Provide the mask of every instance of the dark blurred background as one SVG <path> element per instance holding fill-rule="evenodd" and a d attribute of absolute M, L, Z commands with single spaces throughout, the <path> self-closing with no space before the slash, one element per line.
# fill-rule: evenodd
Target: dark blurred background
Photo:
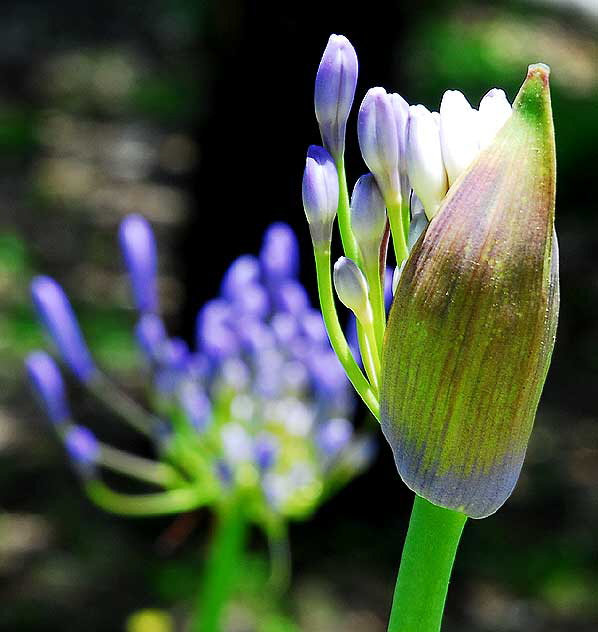
<path fill-rule="evenodd" d="M 196 531 L 174 550 L 165 551 L 161 539 L 171 520 L 127 520 L 103 514 L 86 501 L 59 445 L 30 400 L 21 366 L 24 355 L 43 341 L 29 306 L 28 283 L 33 273 L 44 272 L 60 280 L 74 301 L 91 347 L 106 370 L 133 392 L 140 386 L 130 331 L 133 321 L 116 246 L 116 226 L 125 213 L 136 211 L 151 219 L 159 240 L 162 294 L 170 330 L 192 340 L 196 308 L 217 293 L 220 278 L 234 256 L 257 251 L 263 230 L 273 220 L 287 220 L 296 230 L 302 243 L 303 279 L 312 294 L 316 287 L 308 232 L 300 202 L 300 183 L 306 146 L 319 140 L 313 109 L 313 79 L 329 33 L 347 34 L 360 59 L 359 101 L 370 86 L 380 85 L 436 109 L 444 89 L 461 89 L 474 105 L 491 86 L 503 87 L 512 100 L 530 62 L 550 63 L 558 158 L 557 226 L 561 245 L 562 309 L 556 350 L 523 474 L 514 495 L 495 517 L 467 524 L 447 605 L 446 629 L 480 632 L 580 632 L 598 629 L 598 217 L 595 192 L 598 134 L 598 6 L 595 0 L 545 0 L 485 2 L 371 2 L 355 11 L 338 2 L 269 3 L 235 0 L 93 1 L 4 1 L 0 29 L 0 601 L 0 631 L 121 631 L 132 614 L 151 607 L 176 620 L 194 593 L 209 518 L 200 514 Z M 383 632 L 411 504 L 382 438 L 378 458 L 371 470 L 320 509 L 311 522 L 291 527 L 295 575 L 285 610 L 305 632 Z M 74 392 L 78 415 L 124 447 L 147 449 Z M 357 146 L 354 114 L 348 131 L 348 170 L 351 183 L 364 171 Z M 166 619 L 148 614 L 144 624 L 129 622 L 128 630 L 155 632 L 169 630 Z M 258 535 L 252 545 L 258 557 L 264 546 Z"/>

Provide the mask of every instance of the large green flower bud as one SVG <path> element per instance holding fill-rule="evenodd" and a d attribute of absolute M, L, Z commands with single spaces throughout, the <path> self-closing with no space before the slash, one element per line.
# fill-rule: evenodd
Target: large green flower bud
<path fill-rule="evenodd" d="M 400 476 L 411 489 L 433 503 L 480 519 L 496 511 L 511 494 L 520 472 L 553 350 L 559 305 L 558 254 L 554 230 L 555 150 L 547 66 L 533 64 L 513 105 L 513 113 L 493 141 L 451 187 L 438 212 L 407 260 L 392 306 L 384 344 L 381 393 L 381 425 L 393 450 Z"/>

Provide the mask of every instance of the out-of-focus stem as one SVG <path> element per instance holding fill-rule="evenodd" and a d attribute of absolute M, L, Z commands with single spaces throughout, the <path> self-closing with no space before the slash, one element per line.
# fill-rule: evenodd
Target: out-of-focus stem
<path fill-rule="evenodd" d="M 243 552 L 248 526 L 241 502 L 233 502 L 230 506 L 220 511 L 217 520 L 204 570 L 191 630 L 195 632 L 223 632 L 222 621 L 224 611 L 234 589 L 242 563 Z"/>
<path fill-rule="evenodd" d="M 101 508 L 112 513 L 134 517 L 139 516 L 155 516 L 190 511 L 204 505 L 209 499 L 195 488 L 181 488 L 157 493 L 133 495 L 116 492 L 98 479 L 91 479 L 84 484 L 86 492 L 92 501 Z"/>

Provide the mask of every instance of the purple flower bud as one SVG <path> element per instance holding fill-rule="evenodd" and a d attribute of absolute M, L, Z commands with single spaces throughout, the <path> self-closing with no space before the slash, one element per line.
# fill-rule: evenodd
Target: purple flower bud
<path fill-rule="evenodd" d="M 181 383 L 178 395 L 182 407 L 189 421 L 198 432 L 203 432 L 209 424 L 212 410 L 209 399 L 196 382 L 190 380 L 186 380 Z"/>
<path fill-rule="evenodd" d="M 216 475 L 223 485 L 229 486 L 232 484 L 234 476 L 233 477 L 233 472 L 229 464 L 224 461 L 221 459 L 216 462 L 215 467 Z"/>
<path fill-rule="evenodd" d="M 166 340 L 160 349 L 159 354 L 161 363 L 171 370 L 181 370 L 185 368 L 190 354 L 189 348 L 186 342 L 182 339 L 178 337 L 173 337 Z"/>
<path fill-rule="evenodd" d="M 319 344 L 327 344 L 328 338 L 321 312 L 317 309 L 310 308 L 302 315 L 300 324 L 302 330 L 310 341 Z"/>
<path fill-rule="evenodd" d="M 265 318 L 270 311 L 270 303 L 268 295 L 266 291 L 261 285 L 252 282 L 246 285 L 242 292 L 238 293 L 232 302 L 233 309 L 236 313 L 235 318 L 242 316 L 248 316 L 260 319 Z"/>
<path fill-rule="evenodd" d="M 260 273 L 260 267 L 257 258 L 251 255 L 243 255 L 235 260 L 229 267 L 223 279 L 221 286 L 221 293 L 226 299 L 233 300 L 244 291 L 247 286 L 251 284 L 259 283 Z"/>
<path fill-rule="evenodd" d="M 234 355 L 238 350 L 238 341 L 231 327 L 231 307 L 225 300 L 215 299 L 206 303 L 200 310 L 197 317 L 196 329 L 197 347 L 204 350 L 210 356 L 217 359 Z"/>
<path fill-rule="evenodd" d="M 277 342 L 283 345 L 287 345 L 297 336 L 299 327 L 297 320 L 293 315 L 287 312 L 276 312 L 270 322 L 270 326 L 276 338 Z"/>
<path fill-rule="evenodd" d="M 143 313 L 135 328 L 135 336 L 139 346 L 149 360 L 155 362 L 158 358 L 158 354 L 160 349 L 167 339 L 167 336 L 164 324 L 161 318 L 155 314 L 151 313 Z"/>
<path fill-rule="evenodd" d="M 382 87 L 376 87 L 368 91 L 361 105 L 358 116 L 358 136 L 361 152 L 364 160 L 369 169 L 374 175 L 387 204 L 398 205 L 401 196 L 399 176 L 399 145 L 397 135 L 397 126 L 392 101 L 390 97 Z"/>
<path fill-rule="evenodd" d="M 267 278 L 273 281 L 277 281 L 291 277 L 297 277 L 299 265 L 298 256 L 299 256 L 297 239 L 292 229 L 286 223 L 278 222 L 270 226 L 267 230 L 264 237 L 262 248 L 260 252 L 260 262 Z"/>
<path fill-rule="evenodd" d="M 337 212 L 339 196 L 339 186 L 336 166 L 331 156 L 323 147 L 311 146 L 308 151 L 302 186 L 303 205 L 309 225 L 313 243 L 317 247 L 324 247 L 330 243 L 331 239 L 333 222 Z"/>
<path fill-rule="evenodd" d="M 387 313 L 389 312 L 392 303 L 393 293 L 393 268 L 389 266 L 385 267 L 384 286 L 384 300 Z"/>
<path fill-rule="evenodd" d="M 96 369 L 77 322 L 71 306 L 62 288 L 52 279 L 46 276 L 38 276 L 33 279 L 31 286 L 32 298 L 40 320 L 65 362 L 78 379 L 85 381 L 89 380 Z"/>
<path fill-rule="evenodd" d="M 304 313 L 310 306 L 309 298 L 302 284 L 294 280 L 287 280 L 275 288 L 276 294 L 274 298 L 277 308 L 283 311 L 288 312 L 297 317 Z"/>
<path fill-rule="evenodd" d="M 341 418 L 334 418 L 325 422 L 318 427 L 315 434 L 315 442 L 319 449 L 326 457 L 333 458 L 337 456 L 348 444 L 351 439 L 353 431 L 352 425 L 347 419 Z"/>
<path fill-rule="evenodd" d="M 264 433 L 256 438 L 254 442 L 254 459 L 259 469 L 263 472 L 271 468 L 274 464 L 278 455 L 280 447 L 278 441 L 273 435 Z"/>
<path fill-rule="evenodd" d="M 341 159 L 344 153 L 346 124 L 353 101 L 357 84 L 358 66 L 357 56 L 353 47 L 346 37 L 332 34 L 329 39 L 317 72 L 315 86 L 315 109 L 324 145 L 337 161 Z"/>
<path fill-rule="evenodd" d="M 64 439 L 67 452 L 73 463 L 82 475 L 91 475 L 97 464 L 100 456 L 100 448 L 97 440 L 94 434 L 86 427 L 76 425 L 69 428 Z"/>
<path fill-rule="evenodd" d="M 37 351 L 28 355 L 25 364 L 29 380 L 40 403 L 51 422 L 56 423 L 61 423 L 69 419 L 71 415 L 68 407 L 63 380 L 59 370 L 53 359 L 45 351 Z"/>
<path fill-rule="evenodd" d="M 273 333 L 270 328 L 261 321 L 251 318 L 246 318 L 237 322 L 237 336 L 243 348 L 251 354 L 257 354 L 273 347 L 275 343 L 275 339 Z"/>
<path fill-rule="evenodd" d="M 119 235 L 120 245 L 130 280 L 135 305 L 138 310 L 144 312 L 157 312 L 158 308 L 157 279 L 157 265 L 156 246 L 152 230 L 146 219 L 139 215 L 133 214 L 126 217 L 120 224 Z"/>
<path fill-rule="evenodd" d="M 367 173 L 358 179 L 353 190 L 351 201 L 351 226 L 362 255 L 364 259 L 373 258 L 378 261 L 380 246 L 386 227 L 387 219 L 384 199 L 373 175 Z"/>

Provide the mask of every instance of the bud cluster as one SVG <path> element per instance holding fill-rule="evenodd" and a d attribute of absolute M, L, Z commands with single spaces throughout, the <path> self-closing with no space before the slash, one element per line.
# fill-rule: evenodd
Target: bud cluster
<path fill-rule="evenodd" d="M 89 429 L 76 423 L 70 410 L 60 370 L 48 354 L 39 350 L 28 357 L 26 367 L 33 389 L 61 438 L 91 497 L 107 509 L 117 511 L 137 507 L 135 497 L 116 493 L 101 479 L 101 468 L 109 468 L 159 485 L 167 490 L 185 490 L 182 504 L 173 504 L 158 492 L 149 512 L 168 513 L 207 504 L 216 505 L 236 499 L 243 502 L 249 518 L 261 524 L 305 516 L 332 490 L 365 467 L 373 455 L 369 438 L 356 436 L 348 419 L 353 409 L 353 400 L 347 378 L 327 339 L 321 313 L 312 307 L 298 276 L 298 248 L 295 235 L 286 224 L 276 223 L 267 230 L 259 256 L 245 255 L 234 261 L 223 278 L 220 296 L 204 304 L 197 316 L 195 350 L 191 350 L 183 339 L 169 336 L 160 316 L 156 278 L 157 261 L 154 238 L 149 224 L 140 216 L 128 216 L 120 226 L 119 239 L 139 317 L 134 332 L 150 383 L 152 413 L 148 413 L 118 390 L 94 364 L 67 297 L 55 281 L 39 276 L 32 283 L 33 299 L 43 325 L 67 369 L 95 395 L 153 441 L 160 460 L 144 460 L 101 443 Z"/>
<path fill-rule="evenodd" d="M 357 133 L 361 154 L 369 172 L 358 179 L 350 199 L 344 163 L 345 131 L 355 95 L 358 63 L 348 39 L 334 34 L 328 43 L 315 82 L 316 113 L 324 146 L 317 150 L 326 160 L 316 185 L 331 195 L 320 195 L 320 204 L 306 203 L 317 182 L 309 158 L 317 151 L 311 146 L 303 180 L 305 210 L 312 234 L 321 308 L 331 343 L 357 392 L 378 419 L 394 453 L 399 472 L 408 486 L 434 503 L 478 517 L 491 513 L 505 500 L 517 480 L 553 346 L 558 308 L 558 256 L 554 229 L 554 142 L 548 86 L 548 67 L 533 64 L 512 107 L 502 89 L 490 89 L 475 109 L 457 89 L 444 92 L 437 112 L 376 86 L 367 91 L 357 113 Z M 340 325 L 335 296 L 352 312 L 357 324 L 356 340 L 349 344 Z M 384 295 L 389 248 L 394 254 L 393 299 L 388 321 Z M 331 240 L 336 217 L 344 252 L 331 271 Z M 333 93 L 338 100 L 335 108 L 329 103 Z M 345 89 L 326 90 L 342 82 Z M 329 132 L 334 124 L 334 142 Z"/>

